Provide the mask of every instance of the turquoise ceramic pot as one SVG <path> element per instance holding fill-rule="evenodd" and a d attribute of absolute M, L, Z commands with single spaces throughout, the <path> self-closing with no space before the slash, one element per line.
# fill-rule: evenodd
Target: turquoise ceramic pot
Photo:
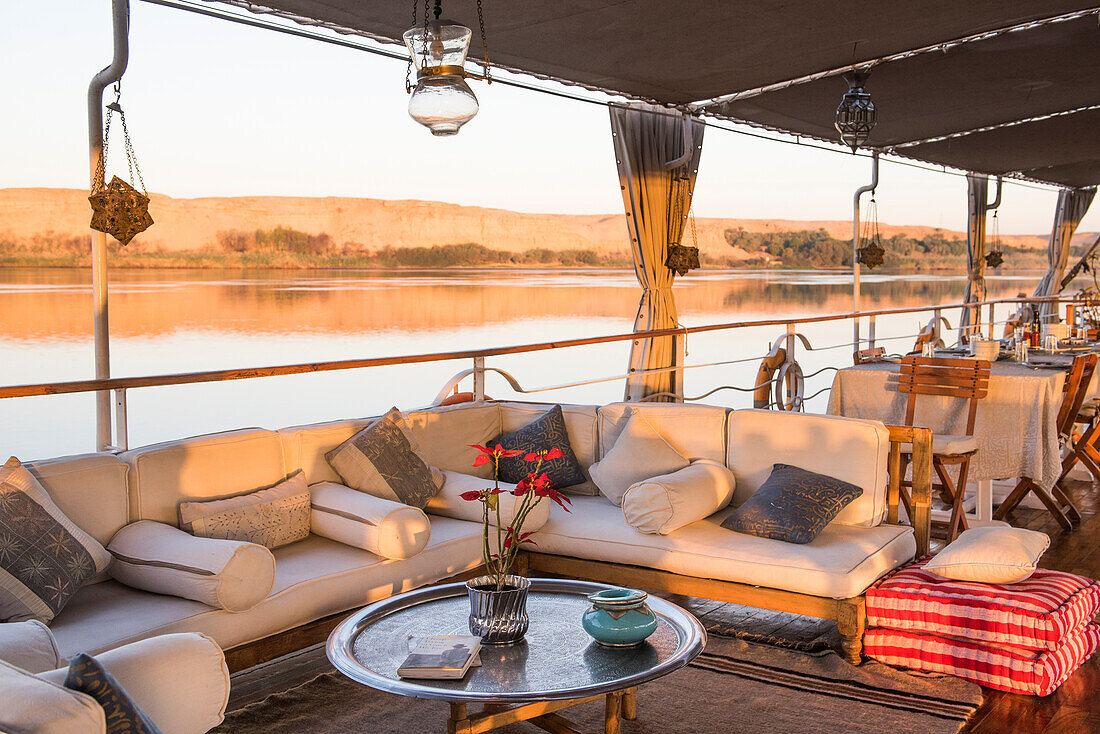
<path fill-rule="evenodd" d="M 614 588 L 588 594 L 588 598 L 593 606 L 585 612 L 582 620 L 583 628 L 600 645 L 612 647 L 627 647 L 642 644 L 658 627 L 658 620 L 646 603 L 648 593 L 632 589 Z"/>

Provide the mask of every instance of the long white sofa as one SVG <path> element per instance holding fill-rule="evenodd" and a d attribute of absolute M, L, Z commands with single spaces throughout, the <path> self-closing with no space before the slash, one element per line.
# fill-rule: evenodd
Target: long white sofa
<path fill-rule="evenodd" d="M 625 424 L 629 406 L 638 409 L 685 456 L 723 462 L 737 478 L 733 506 L 752 496 L 776 461 L 826 473 L 859 485 L 865 492 L 809 544 L 797 545 L 735 533 L 718 526 L 730 508 L 664 536 L 639 533 L 626 523 L 621 509 L 599 495 L 591 481 L 575 488 L 571 514 L 555 506 L 536 534 L 537 552 L 526 555 L 532 573 L 543 571 L 682 592 L 837 619 L 846 638 L 849 659 L 858 660 L 863 621 L 861 593 L 879 577 L 913 558 L 920 549 L 912 527 L 887 523 L 889 430 L 879 423 L 832 417 L 680 404 L 562 405 L 574 452 L 585 470 L 609 451 Z M 428 507 L 432 535 L 425 550 L 411 558 L 391 561 L 317 535 L 275 550 L 275 582 L 267 598 L 246 612 L 228 612 L 196 601 L 129 588 L 105 575 L 81 589 L 50 625 L 62 655 L 96 653 L 164 633 L 200 632 L 224 648 L 232 670 L 285 651 L 273 641 L 283 639 L 293 648 L 325 635 L 334 615 L 401 592 L 471 572 L 482 563 L 477 507 L 455 500 L 459 492 L 484 486 L 489 467 L 472 468 L 475 451 L 468 444 L 482 444 L 541 415 L 550 405 L 509 402 L 484 402 L 412 411 L 404 415 L 429 461 L 446 473 L 443 491 Z M 176 525 L 180 500 L 217 497 L 270 485 L 301 469 L 308 483 L 341 482 L 323 455 L 371 422 L 367 418 L 269 430 L 254 428 L 191 438 L 133 449 L 120 455 L 90 454 L 34 462 L 29 465 L 64 513 L 106 546 L 118 530 L 141 519 Z"/>

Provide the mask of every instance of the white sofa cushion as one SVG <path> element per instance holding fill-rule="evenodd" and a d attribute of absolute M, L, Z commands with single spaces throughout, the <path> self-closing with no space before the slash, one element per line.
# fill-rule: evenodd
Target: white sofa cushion
<path fill-rule="evenodd" d="M 495 403 L 466 403 L 450 406 L 435 407 L 404 413 L 406 421 L 422 452 L 429 464 L 443 470 L 448 470 L 491 479 L 492 475 L 491 465 L 483 465 L 474 469 L 473 463 L 479 453 L 469 445 L 483 445 L 503 432 L 501 428 L 500 407 Z"/>
<path fill-rule="evenodd" d="M 491 480 L 451 471 L 444 471 L 445 482 L 442 491 L 431 500 L 425 509 L 430 514 L 470 521 L 481 524 L 483 518 L 481 502 L 462 499 L 460 495 L 465 492 L 482 490 L 494 486 Z M 511 523 L 522 499 L 511 493 L 515 485 L 501 482 L 499 487 L 506 491 L 499 495 L 500 521 L 505 528 Z M 523 532 L 530 532 L 542 527 L 549 518 L 551 501 L 544 497 L 528 514 L 522 528 Z M 490 513 L 490 523 L 496 525 L 496 513 Z"/>
<path fill-rule="evenodd" d="M 844 508 L 829 525 L 877 526 L 885 519 L 888 476 L 889 431 L 880 422 L 839 417 L 767 410 L 738 410 L 730 413 L 728 420 L 729 448 L 725 463 L 737 477 L 733 505 L 738 506 L 754 494 L 767 479 L 777 462 L 833 477 L 860 487 L 864 493 Z"/>
<path fill-rule="evenodd" d="M 57 505 L 74 523 L 104 546 L 108 544 L 115 533 L 129 522 L 128 483 L 129 466 L 113 454 L 100 453 L 78 455 L 38 461 L 26 464 Z"/>
<path fill-rule="evenodd" d="M 622 501 L 623 516 L 630 526 L 643 533 L 667 535 L 687 525 L 707 517 L 728 505 L 732 498 L 735 485 L 734 476 L 722 463 L 700 458 L 688 466 L 677 471 L 638 482 L 627 489 Z"/>
<path fill-rule="evenodd" d="M 165 633 L 196 631 L 209 635 L 225 650 L 337 613 L 356 608 L 408 590 L 436 582 L 480 565 L 482 551 L 481 530 L 478 524 L 442 517 L 432 520 L 432 536 L 427 549 L 413 558 L 389 562 L 371 553 L 316 536 L 274 551 L 276 566 L 274 587 L 268 597 L 245 613 L 230 613 L 195 601 L 132 589 L 114 581 L 83 587 L 50 626 L 63 656 L 83 651 L 93 654 L 137 640 Z"/>
<path fill-rule="evenodd" d="M 230 690 L 230 679 L 222 651 L 210 637 L 196 633 L 157 636 L 97 654 L 96 658 L 163 734 L 197 734 L 214 728 L 223 720 Z M 67 667 L 40 674 L 39 678 L 62 686 L 67 673 Z"/>
<path fill-rule="evenodd" d="M 260 544 L 272 549 L 305 539 L 310 531 L 310 491 L 300 470 L 272 486 L 221 499 L 181 502 L 179 506 L 180 529 L 199 537 L 235 540 Z"/>
<path fill-rule="evenodd" d="M 311 502 L 310 529 L 314 534 L 365 550 L 387 559 L 404 559 L 413 557 L 423 550 L 429 542 L 431 531 L 429 520 L 422 510 L 400 503 L 376 497 L 336 483 L 324 482 L 310 486 Z"/>
<path fill-rule="evenodd" d="M 243 429 L 146 446 L 123 453 L 120 457 L 129 464 L 131 515 L 132 520 L 148 519 L 176 525 L 178 504 L 182 500 L 198 500 L 224 497 L 275 484 L 286 478 L 281 440 L 276 432 L 260 429 Z"/>
<path fill-rule="evenodd" d="M 591 477 L 603 496 L 616 505 L 622 505 L 624 493 L 637 482 L 677 471 L 689 465 L 690 461 L 651 425 L 643 413 L 631 410 L 625 428 L 619 435 L 614 446 L 602 456 L 601 460 L 590 467 Z"/>
<path fill-rule="evenodd" d="M 962 581 L 995 584 L 1012 584 L 1026 580 L 1034 573 L 1042 556 L 1049 547 L 1051 539 L 1045 533 L 1012 527 L 981 527 L 967 529 L 924 565 L 924 569 L 944 578 Z"/>
<path fill-rule="evenodd" d="M 275 564 L 272 552 L 262 545 L 234 540 L 197 537 L 170 525 L 147 520 L 134 523 L 118 532 L 108 548 L 115 557 L 110 571 L 114 578 L 130 587 L 193 600 L 232 612 L 241 612 L 251 608 L 268 596 L 274 582 Z"/>
<path fill-rule="evenodd" d="M 688 405 L 677 403 L 614 403 L 599 408 L 598 417 L 600 458 L 608 454 L 627 425 L 630 411 L 634 410 L 643 414 L 652 426 L 678 451 L 690 460 L 704 458 L 724 463 L 726 444 L 726 408 L 706 405 Z"/>
<path fill-rule="evenodd" d="M 888 525 L 865 527 L 830 524 L 811 543 L 800 545 L 735 533 L 720 527 L 721 521 L 733 510 L 729 507 L 703 520 L 688 525 L 667 536 L 640 533 L 628 525 L 620 509 L 601 497 L 574 498 L 572 513 L 553 507 L 549 522 L 533 536 L 538 552 L 556 554 L 663 570 L 694 577 L 730 581 L 837 599 L 861 595 L 877 578 L 912 559 L 917 548 L 911 527 Z"/>
<path fill-rule="evenodd" d="M 278 431 L 284 450 L 287 472 L 303 470 L 307 484 L 330 482 L 341 483 L 342 479 L 326 460 L 325 454 L 377 420 L 378 417 L 360 419 L 335 421 L 283 428 Z"/>
<path fill-rule="evenodd" d="M 56 668 L 63 663 L 52 635 L 46 625 L 36 619 L 22 622 L 0 623 L 0 659 L 31 673 L 37 673 Z"/>
<path fill-rule="evenodd" d="M 106 722 L 104 710 L 91 696 L 75 691 L 31 674 L 8 663 L 0 661 L 0 731 L 16 734 L 105 734 Z"/>
<path fill-rule="evenodd" d="M 597 406 L 560 404 L 572 448 L 575 456 L 586 478 L 586 482 L 559 489 L 563 492 L 572 495 L 595 495 L 600 492 L 592 481 L 587 468 L 597 461 Z M 500 402 L 501 433 L 509 433 L 524 427 L 547 412 L 555 403 Z"/>

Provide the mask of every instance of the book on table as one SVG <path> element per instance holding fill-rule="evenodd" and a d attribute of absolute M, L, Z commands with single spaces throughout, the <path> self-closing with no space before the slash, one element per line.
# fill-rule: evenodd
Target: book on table
<path fill-rule="evenodd" d="M 398 669 L 398 674 L 405 678 L 440 679 L 459 679 L 465 676 L 469 668 L 480 664 L 478 653 L 481 645 L 480 636 L 440 635 L 421 638 L 411 652 Z"/>

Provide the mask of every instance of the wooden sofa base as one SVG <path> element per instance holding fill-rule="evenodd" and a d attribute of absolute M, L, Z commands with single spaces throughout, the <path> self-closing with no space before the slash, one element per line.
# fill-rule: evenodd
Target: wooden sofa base
<path fill-rule="evenodd" d="M 526 553 L 528 571 L 532 576 L 547 573 L 578 579 L 639 588 L 654 592 L 676 594 L 738 604 L 836 621 L 842 640 L 842 652 L 845 659 L 858 666 L 862 660 L 862 639 L 866 624 L 866 609 L 864 596 L 858 596 L 839 600 L 732 582 L 686 576 L 670 572 L 636 566 L 536 553 Z"/>

